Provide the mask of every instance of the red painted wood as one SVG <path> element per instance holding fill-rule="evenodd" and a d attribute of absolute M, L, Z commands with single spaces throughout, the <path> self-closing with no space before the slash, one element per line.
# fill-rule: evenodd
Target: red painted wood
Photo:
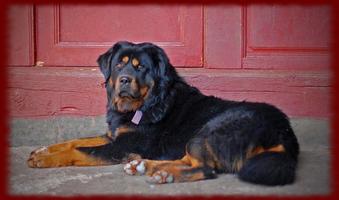
<path fill-rule="evenodd" d="M 322 54 L 314 54 L 310 53 L 308 56 L 307 54 L 301 55 L 294 55 L 289 53 L 281 55 L 266 55 L 263 53 L 254 54 L 248 55 L 243 59 L 243 68 L 248 69 L 267 69 L 290 70 L 301 70 L 305 71 L 312 70 L 328 70 L 330 67 L 330 55 L 326 53 Z"/>
<path fill-rule="evenodd" d="M 37 61 L 45 61 L 44 66 L 68 66 L 66 67 L 29 68 L 11 67 L 10 72 L 9 88 L 10 112 L 12 117 L 46 117 L 64 115 L 101 115 L 105 113 L 106 96 L 105 89 L 101 87 L 102 77 L 97 68 L 67 67 L 71 66 L 94 66 L 98 55 L 106 51 L 109 46 L 117 40 L 125 39 L 134 41 L 147 40 L 164 47 L 174 64 L 186 67 L 199 66 L 203 64 L 205 68 L 187 69 L 179 69 L 189 83 L 201 89 L 204 93 L 237 100 L 264 101 L 276 105 L 291 116 L 328 117 L 332 115 L 330 107 L 329 38 L 329 9 L 323 6 L 300 7 L 296 6 L 251 6 L 247 8 L 239 6 L 205 6 L 203 14 L 201 6 L 169 6 L 161 7 L 149 5 L 137 6 L 128 5 L 122 6 L 113 5 L 109 6 L 76 6 L 72 5 L 62 6 L 45 5 L 37 7 Z M 21 65 L 34 64 L 24 55 L 32 55 L 31 47 L 26 44 L 14 46 L 11 52 L 16 56 L 23 56 L 23 61 L 10 61 Z M 25 26 L 27 18 L 24 9 L 17 17 L 12 13 L 13 26 Z M 10 30 L 12 36 L 28 38 L 31 33 L 26 27 L 20 34 L 16 28 Z M 120 19 L 123 13 L 139 13 L 133 17 Z M 204 38 L 201 37 L 204 29 Z"/>
<path fill-rule="evenodd" d="M 10 70 L 9 78 L 10 76 L 10 110 L 11 116 L 19 117 L 30 116 L 39 116 L 72 115 L 99 115 L 105 112 L 106 97 L 105 96 L 105 89 L 101 87 L 102 77 L 98 70 L 99 69 L 65 68 L 41 68 L 37 67 L 33 68 L 14 68 Z"/>
<path fill-rule="evenodd" d="M 315 89 L 311 88 L 304 88 L 302 92 L 296 92 L 294 91 L 290 92 L 254 91 L 225 92 L 221 91 L 213 90 L 203 90 L 204 94 L 213 95 L 217 94 L 217 96 L 225 99 L 229 99 L 242 101 L 242 100 L 258 102 L 266 102 L 272 104 L 276 106 L 282 110 L 291 117 L 310 117 L 314 118 L 332 117 L 334 113 L 330 111 L 332 110 L 329 104 L 331 98 L 329 94 L 330 88 L 319 88 Z"/>
<path fill-rule="evenodd" d="M 7 11 L 8 19 L 8 32 L 10 33 L 8 36 L 8 48 L 9 46 L 8 53 L 9 53 L 8 58 L 8 63 L 6 64 L 13 66 L 17 65 L 22 66 L 32 66 L 34 63 L 34 35 L 33 28 L 34 24 L 33 19 L 33 5 L 10 5 Z"/>
<path fill-rule="evenodd" d="M 229 99 L 243 101 L 267 102 L 277 106 L 290 116 L 295 117 L 331 117 L 333 114 L 330 107 L 331 97 L 331 84 L 329 78 L 331 72 L 304 72 L 300 71 L 254 70 L 246 71 L 242 70 L 232 71 L 227 71 L 221 72 L 219 69 L 218 72 L 208 72 L 203 73 L 199 72 L 195 74 L 189 73 L 185 78 L 193 85 L 197 85 L 205 94 L 217 96 L 225 99 Z"/>
<path fill-rule="evenodd" d="M 291 5 L 287 6 L 257 5 L 248 6 L 247 13 L 248 27 L 247 41 L 248 47 L 254 50 L 259 49 L 288 49 L 292 50 L 294 49 L 299 50 L 303 49 L 308 50 L 317 50 L 326 49 L 329 47 L 330 39 L 330 11 L 331 13 L 330 7 L 325 5 L 305 6 Z"/>
<path fill-rule="evenodd" d="M 317 5 L 313 6 L 302 6 L 290 5 L 286 6 L 278 5 L 274 6 L 270 5 L 250 5 L 245 11 L 244 23 L 246 28 L 245 48 L 243 63 L 244 68 L 267 69 L 290 69 L 313 70 L 321 70 L 329 67 L 330 24 L 330 7 Z"/>
<path fill-rule="evenodd" d="M 210 68 L 241 68 L 242 46 L 242 27 L 241 23 L 242 15 L 242 10 L 241 6 L 219 5 L 206 6 L 204 11 L 205 29 L 204 58 L 205 56 L 205 67 Z"/>
<path fill-rule="evenodd" d="M 252 70 L 248 71 L 240 70 L 231 71 L 227 70 L 185 69 L 180 69 L 180 74 L 182 74 L 189 83 L 201 89 L 205 94 L 214 95 L 224 98 L 237 100 L 260 101 L 271 103 L 278 106 L 290 116 L 325 117 L 330 117 L 332 113 L 330 111 L 330 92 L 331 84 L 329 80 L 330 73 L 325 71 L 319 72 L 282 71 Z M 12 117 L 45 117 L 65 115 L 69 115 L 92 116 L 105 114 L 106 97 L 105 90 L 101 85 L 103 79 L 100 73 L 97 69 L 87 68 L 62 68 L 58 67 L 44 68 L 26 68 L 14 67 L 9 70 L 10 98 L 10 113 Z"/>
<path fill-rule="evenodd" d="M 137 42 L 152 42 L 157 44 L 165 49 L 174 65 L 181 66 L 202 66 L 202 6 L 167 5 L 163 6 L 155 5 L 144 5 L 140 6 L 130 5 L 85 5 L 37 6 L 37 7 L 37 52 L 38 60 L 43 61 L 45 66 L 96 66 L 95 62 L 98 56 L 109 48 L 114 43 L 120 40 L 127 40 Z"/>

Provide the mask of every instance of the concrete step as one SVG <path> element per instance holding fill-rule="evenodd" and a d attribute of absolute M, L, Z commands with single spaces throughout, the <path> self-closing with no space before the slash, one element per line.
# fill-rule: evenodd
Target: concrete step
<path fill-rule="evenodd" d="M 10 149 L 10 182 L 9 192 L 13 195 L 25 195 L 29 194 L 40 195 L 46 194 L 51 195 L 71 196 L 72 195 L 106 195 L 110 194 L 133 195 L 200 195 L 296 195 L 325 195 L 330 193 L 330 167 L 329 121 L 324 119 L 292 119 L 292 124 L 300 143 L 301 149 L 300 160 L 297 173 L 297 179 L 295 183 L 291 185 L 270 187 L 255 185 L 240 181 L 235 175 L 227 174 L 219 175 L 217 179 L 200 181 L 189 183 L 177 183 L 165 185 L 151 185 L 146 182 L 146 176 L 129 176 L 123 173 L 122 165 L 105 166 L 95 167 L 72 167 L 49 169 L 32 169 L 27 167 L 26 162 L 30 152 L 39 146 L 53 143 L 68 139 L 89 136 L 105 130 L 104 121 L 104 117 L 94 118 L 89 117 L 87 118 L 58 118 L 41 120 L 23 120 L 13 119 L 11 123 L 11 142 L 13 146 Z M 68 135 L 64 133 L 73 133 Z"/>
<path fill-rule="evenodd" d="M 59 195 L 63 196 L 82 195 L 106 195 L 110 194 L 119 195 L 177 195 L 324 195 L 329 194 L 330 190 L 329 151 L 325 149 L 319 150 L 301 150 L 300 161 L 297 172 L 297 179 L 295 183 L 291 185 L 270 187 L 251 184 L 240 181 L 235 175 L 229 174 L 223 174 L 212 180 L 207 180 L 188 183 L 177 183 L 161 185 L 151 185 L 147 183 L 145 176 L 132 176 L 126 175 L 123 171 L 123 165 L 104 166 L 96 167 L 72 167 L 49 169 L 32 169 L 27 167 L 25 162 L 29 154 L 35 147 L 11 147 L 10 190 L 10 194 L 15 195 L 26 195 L 30 194 L 39 195 Z"/>

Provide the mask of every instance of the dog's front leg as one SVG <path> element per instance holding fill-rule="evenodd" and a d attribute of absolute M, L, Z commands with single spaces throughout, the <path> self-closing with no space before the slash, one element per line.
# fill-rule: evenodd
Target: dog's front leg
<path fill-rule="evenodd" d="M 85 152 L 78 150 L 81 148 L 104 148 L 112 143 L 112 139 L 107 135 L 102 136 L 77 139 L 71 140 L 61 143 L 51 145 L 46 147 L 42 147 L 35 150 L 31 153 L 27 162 L 28 166 L 34 168 L 47 168 L 52 167 L 75 166 L 89 166 L 106 165 L 114 163 L 112 160 L 106 159 L 103 157 L 94 156 Z"/>

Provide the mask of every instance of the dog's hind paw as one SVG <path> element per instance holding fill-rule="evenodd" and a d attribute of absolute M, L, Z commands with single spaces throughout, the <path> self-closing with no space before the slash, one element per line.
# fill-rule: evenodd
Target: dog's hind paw
<path fill-rule="evenodd" d="M 174 183 L 172 182 L 174 182 L 174 176 L 172 174 L 165 171 L 158 171 L 156 172 L 150 177 L 149 178 L 147 181 L 148 183 L 155 184 Z"/>

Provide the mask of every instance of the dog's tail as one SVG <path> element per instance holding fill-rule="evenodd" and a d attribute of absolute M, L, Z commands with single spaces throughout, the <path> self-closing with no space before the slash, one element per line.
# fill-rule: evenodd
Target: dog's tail
<path fill-rule="evenodd" d="M 264 152 L 253 157 L 249 159 L 245 162 L 243 166 L 238 173 L 238 175 L 241 180 L 257 184 L 269 185 L 273 186 L 274 185 L 281 185 L 290 184 L 294 182 L 295 178 L 295 174 L 297 163 L 297 159 L 292 157 L 285 152 Z"/>

